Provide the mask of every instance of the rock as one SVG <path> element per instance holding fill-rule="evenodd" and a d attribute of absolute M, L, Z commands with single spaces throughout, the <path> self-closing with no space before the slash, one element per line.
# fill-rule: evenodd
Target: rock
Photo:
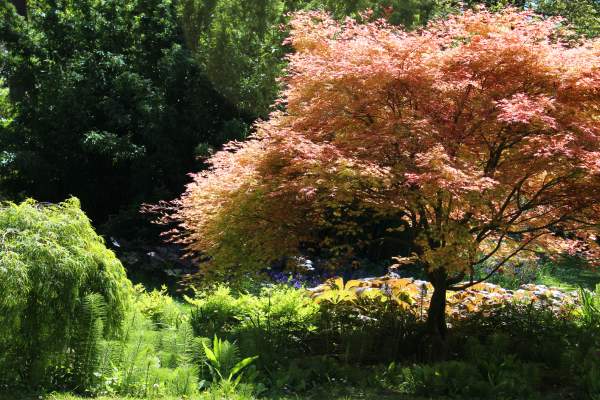
<path fill-rule="evenodd" d="M 162 273 L 170 277 L 180 277 L 197 271 L 197 266 L 189 260 L 183 258 L 184 251 L 180 246 L 169 244 L 152 245 L 152 244 L 133 242 L 111 237 L 109 243 L 125 267 L 128 271 L 154 275 Z"/>

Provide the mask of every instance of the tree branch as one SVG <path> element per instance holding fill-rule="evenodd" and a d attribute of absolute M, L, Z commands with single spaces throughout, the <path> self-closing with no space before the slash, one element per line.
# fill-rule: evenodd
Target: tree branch
<path fill-rule="evenodd" d="M 521 245 L 515 250 L 507 256 L 499 263 L 498 263 L 490 273 L 483 278 L 473 282 L 470 282 L 466 284 L 461 286 L 457 286 L 450 287 L 447 289 L 457 291 L 467 289 L 477 284 L 485 281 L 491 277 L 494 274 L 514 256 L 520 252 L 528 245 L 533 241 L 538 238 L 548 233 L 547 232 L 543 232 L 534 236 Z"/>

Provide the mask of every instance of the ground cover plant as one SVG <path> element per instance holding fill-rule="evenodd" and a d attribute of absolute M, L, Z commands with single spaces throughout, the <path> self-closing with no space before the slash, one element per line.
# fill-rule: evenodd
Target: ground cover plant
<path fill-rule="evenodd" d="M 76 391 L 113 398 L 188 398 L 192 399 L 317 398 L 326 394 L 336 398 L 380 398 L 415 399 L 425 398 L 480 399 L 593 398 L 598 395 L 597 377 L 600 360 L 598 354 L 600 335 L 600 287 L 594 292 L 581 292 L 577 306 L 570 309 L 554 310 L 542 307 L 536 302 L 513 301 L 490 306 L 475 295 L 471 300 L 480 302 L 476 311 L 458 316 L 449 310 L 448 317 L 453 325 L 448 335 L 454 351 L 447 361 L 423 364 L 427 356 L 414 353 L 425 325 L 408 306 L 409 298 L 391 294 L 366 298 L 312 299 L 310 291 L 283 286 L 265 287 L 254 294 L 235 291 L 226 287 L 198 292 L 183 303 L 159 291 L 148 292 L 136 285 L 131 308 L 117 337 L 100 339 L 92 380 Z M 54 399 L 71 398 L 67 395 L 46 393 L 43 398 Z"/>
<path fill-rule="evenodd" d="M 543 386 L 543 379 L 559 379 L 567 393 L 590 397 L 597 394 L 598 346 L 600 323 L 600 288 L 593 292 L 582 290 L 576 297 L 550 308 L 555 289 L 540 293 L 525 290 L 510 297 L 503 288 L 486 284 L 448 297 L 448 315 L 452 322 L 453 360 L 434 364 L 420 364 L 429 356 L 414 351 L 422 345 L 426 304 L 431 298 L 431 284 L 393 277 L 344 282 L 340 277 L 311 290 L 278 284 L 238 290 L 223 285 L 198 291 L 178 300 L 168 296 L 165 288 L 149 292 L 139 285 L 131 288 L 118 261 L 93 231 L 74 199 L 59 205 L 43 205 L 31 201 L 18 205 L 6 203 L 2 209 L 0 221 L 4 224 L 3 251 L 4 290 L 21 291 L 3 298 L 3 346 L 5 350 L 2 362 L 3 390 L 18 391 L 17 398 L 40 395 L 58 399 L 69 395 L 43 394 L 52 389 L 69 389 L 86 395 L 131 396 L 137 398 L 197 397 L 202 398 L 318 398 L 325 393 L 337 393 L 342 398 L 360 393 L 391 398 L 438 395 L 468 398 L 502 396 L 506 398 L 535 398 Z M 28 352 L 25 339 L 36 342 Z M 545 345 L 561 351 L 544 352 Z M 78 279 L 64 279 L 79 271 Z M 42 304 L 31 299 L 46 296 Z M 68 281 L 76 286 L 66 290 Z M 20 298 L 22 303 L 6 303 Z M 54 287 L 60 292 L 47 292 Z"/>

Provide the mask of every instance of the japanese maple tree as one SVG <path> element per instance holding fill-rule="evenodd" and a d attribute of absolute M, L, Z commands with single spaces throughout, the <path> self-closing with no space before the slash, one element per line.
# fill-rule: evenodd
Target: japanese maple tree
<path fill-rule="evenodd" d="M 558 19 L 543 19 L 531 13 L 508 9 L 499 13 L 469 12 L 432 23 L 418 32 L 405 32 L 382 21 L 360 23 L 350 18 L 340 24 L 323 13 L 300 13 L 294 17 L 289 42 L 294 48 L 284 80 L 286 87 L 279 100 L 280 110 L 256 125 L 256 135 L 245 143 L 233 143 L 212 157 L 210 171 L 199 173 L 178 201 L 171 217 L 181 222 L 175 237 L 186 242 L 190 251 L 211 255 L 211 269 L 236 268 L 241 271 L 265 266 L 267 262 L 298 251 L 302 244 L 312 241 L 327 222 L 327 212 L 345 207 L 397 218 L 398 230 L 404 230 L 412 239 L 410 260 L 422 265 L 434 288 L 428 319 L 429 332 L 443 338 L 446 329 L 445 316 L 446 290 L 462 290 L 478 282 L 473 276 L 474 267 L 485 262 L 492 267 L 489 277 L 512 258 L 543 251 L 551 252 L 573 251 L 590 255 L 596 248 L 595 236 L 600 214 L 600 41 L 584 40 L 574 43 L 571 35 L 564 35 Z"/>

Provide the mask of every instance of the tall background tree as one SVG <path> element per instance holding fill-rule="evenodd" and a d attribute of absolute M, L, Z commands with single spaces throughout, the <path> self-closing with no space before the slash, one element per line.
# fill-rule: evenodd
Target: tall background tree
<path fill-rule="evenodd" d="M 279 89 L 277 81 L 285 64 L 285 55 L 290 51 L 289 47 L 281 45 L 286 33 L 281 27 L 288 19 L 289 14 L 295 11 L 320 9 L 328 12 L 336 19 L 340 20 L 348 16 L 355 17 L 370 9 L 374 17 L 385 17 L 391 24 L 401 25 L 408 29 L 418 28 L 435 18 L 462 11 L 471 7 L 484 6 L 495 10 L 508 6 L 530 9 L 547 16 L 562 16 L 575 26 L 577 31 L 591 37 L 600 34 L 600 2 L 596 0 L 545 0 L 541 1 L 523 0 L 469 0 L 464 2 L 449 0 L 359 0 L 348 1 L 326 0 L 251 0 L 242 2 L 235 0 L 182 0 L 179 4 L 182 23 L 188 44 L 218 90 L 234 103 L 253 115 L 266 117 Z"/>
<path fill-rule="evenodd" d="M 188 44 L 218 90 L 242 109 L 256 116 L 266 117 L 277 95 L 279 88 L 277 81 L 285 64 L 285 56 L 291 49 L 282 44 L 287 32 L 282 27 L 288 22 L 290 12 L 306 9 L 325 9 L 340 20 L 348 16 L 354 16 L 371 9 L 375 16 L 385 16 L 391 23 L 398 24 L 411 28 L 423 25 L 432 18 L 452 9 L 449 2 L 442 0 L 364 0 L 348 1 L 312 0 L 252 0 L 241 2 L 237 0 L 181 0 L 180 5 L 181 17 Z"/>
<path fill-rule="evenodd" d="M 564 18 L 568 24 L 572 26 L 578 34 L 582 34 L 589 37 L 595 37 L 600 35 L 600 1 L 596 0 L 483 0 L 468 0 L 463 3 L 468 7 L 485 6 L 492 10 L 497 10 L 508 6 L 523 9 L 532 10 L 539 14 L 547 16 L 559 16 Z"/>
<path fill-rule="evenodd" d="M 180 191 L 186 180 L 185 171 L 201 167 L 196 157 L 229 139 L 240 138 L 239 120 L 243 118 L 232 104 L 216 91 L 185 45 L 177 20 L 175 4 L 169 0 L 98 1 L 33 1 L 29 3 L 27 19 L 17 15 L 8 2 L 2 0 L 2 75 L 11 90 L 11 102 L 14 115 L 13 121 L 2 129 L 0 141 L 3 152 L 0 164 L 3 188 L 15 197 L 20 193 L 48 201 L 58 201 L 70 194 L 79 196 L 84 207 L 97 222 L 104 222 L 109 215 L 153 198 L 169 197 Z"/>
<path fill-rule="evenodd" d="M 600 126 L 597 119 L 600 96 L 600 41 L 584 40 L 576 46 L 559 39 L 566 34 L 555 19 L 543 20 L 534 15 L 510 9 L 497 14 L 469 11 L 429 26 L 426 30 L 408 33 L 379 21 L 362 25 L 351 19 L 341 24 L 322 13 L 301 13 L 293 20 L 290 44 L 294 47 L 281 100 L 286 110 L 273 113 L 269 121 L 257 124 L 257 136 L 243 144 L 234 143 L 211 159 L 212 170 L 197 174 L 170 217 L 182 223 L 174 238 L 185 242 L 192 253 L 205 252 L 212 257 L 207 270 L 229 274 L 255 270 L 280 257 L 293 254 L 312 244 L 319 246 L 329 214 L 372 214 L 396 221 L 390 229 L 406 232 L 410 238 L 409 256 L 399 260 L 420 265 L 434 286 L 428 322 L 429 330 L 437 338 L 445 337 L 445 291 L 466 289 L 477 282 L 473 270 L 486 261 L 492 270 L 485 280 L 514 257 L 532 255 L 543 249 L 549 253 L 567 250 L 584 254 L 598 249 L 593 234 L 598 227 L 600 211 Z"/>
<path fill-rule="evenodd" d="M 540 13 L 550 16 L 560 16 L 565 18 L 574 28 L 577 32 L 588 37 L 596 37 L 600 35 L 600 0 L 541 0 L 532 2 L 535 10 Z"/>

